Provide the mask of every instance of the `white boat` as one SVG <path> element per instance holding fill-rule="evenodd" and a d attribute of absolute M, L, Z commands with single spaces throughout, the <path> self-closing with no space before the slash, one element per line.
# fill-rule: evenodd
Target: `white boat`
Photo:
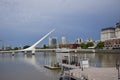
<path fill-rule="evenodd" d="M 56 51 L 56 53 L 66 53 L 70 52 L 70 49 L 66 48 L 57 48 Z"/>

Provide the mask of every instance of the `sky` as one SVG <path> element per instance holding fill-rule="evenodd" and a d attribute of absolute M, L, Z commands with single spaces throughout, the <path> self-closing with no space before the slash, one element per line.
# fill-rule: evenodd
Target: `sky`
<path fill-rule="evenodd" d="M 112 26 L 114 27 L 116 23 L 116 22 L 120 21 L 120 0 L 0 0 L 0 40 L 4 41 L 5 46 L 9 45 L 18 46 L 31 45 L 35 43 L 37 41 L 43 36 L 53 29 L 55 29 L 55 33 L 54 31 L 49 37 L 56 37 L 59 39 L 63 36 L 67 37 L 67 38 L 69 42 L 73 42 L 77 39 L 75 38 L 83 38 L 84 40 L 88 38 L 92 38 L 94 40 L 100 40 L 100 32 L 102 28 L 110 27 Z M 47 38 L 40 44 L 48 43 L 48 38 Z M 0 45 L 1 47 L 1 42 Z"/>

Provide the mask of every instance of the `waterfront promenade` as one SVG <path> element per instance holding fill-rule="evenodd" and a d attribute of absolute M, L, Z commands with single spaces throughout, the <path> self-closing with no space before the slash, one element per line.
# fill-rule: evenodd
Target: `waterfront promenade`
<path fill-rule="evenodd" d="M 78 66 L 72 65 L 62 64 L 62 66 L 70 68 L 72 68 L 72 70 L 66 71 L 64 72 L 67 74 L 72 77 L 79 78 L 81 78 L 83 76 L 89 80 L 117 80 L 118 77 L 117 70 L 115 67 L 111 67 L 107 68 L 103 67 L 101 68 L 95 67 L 91 67 L 82 69 Z"/>
<path fill-rule="evenodd" d="M 118 76 L 117 75 L 117 69 L 115 67 L 111 68 L 100 68 L 90 67 L 92 68 L 84 69 L 84 71 L 82 71 L 82 74 L 84 74 L 88 76 L 88 79 L 93 80 L 91 79 L 96 80 L 117 80 Z"/>
<path fill-rule="evenodd" d="M 69 53 L 120 53 L 120 51 L 118 50 L 101 50 L 103 49 L 100 50 L 96 49 L 98 50 L 94 49 L 69 49 Z M 0 51 L 0 53 L 14 53 L 23 52 L 28 53 L 26 52 L 30 53 L 31 52 L 32 54 L 32 51 L 30 50 L 26 51 L 22 49 L 23 50 L 14 50 L 4 51 Z M 57 49 L 35 49 L 35 52 L 33 53 L 37 52 L 56 52 Z"/>

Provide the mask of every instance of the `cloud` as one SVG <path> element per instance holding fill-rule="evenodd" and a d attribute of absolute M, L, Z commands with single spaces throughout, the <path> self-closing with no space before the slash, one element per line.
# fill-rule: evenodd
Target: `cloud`
<path fill-rule="evenodd" d="M 99 34 L 97 29 L 101 29 L 104 26 L 112 26 L 110 25 L 116 22 L 116 20 L 120 20 L 120 10 L 119 6 L 120 0 L 77 0 L 0 0 L 0 37 L 2 33 L 3 35 L 8 34 L 11 32 L 14 32 L 20 35 L 22 31 L 22 35 L 25 34 L 24 36 L 31 34 L 37 35 L 39 34 L 46 33 L 52 29 L 54 28 L 56 29 L 58 33 L 55 34 L 57 34 L 61 33 L 61 35 L 70 33 L 70 35 L 75 32 L 77 33 L 81 32 L 80 33 L 86 34 L 93 35 L 96 33 L 97 37 L 96 35 L 97 39 Z M 94 34 L 91 30 L 96 29 L 96 32 L 94 30 Z M 89 26 L 89 30 L 87 29 Z M 75 34 L 78 35 L 79 37 L 79 34 Z M 1 37 L 2 38 L 5 36 Z"/>
<path fill-rule="evenodd" d="M 8 0 L 6 1 L 2 1 L 3 4 L 3 2 L 5 3 L 9 3 L 8 8 L 9 6 L 9 10 L 11 7 L 14 11 L 15 13 L 17 10 L 17 13 L 31 14 L 31 15 L 33 14 L 34 16 L 34 14 L 38 16 L 52 16 L 59 15 L 63 15 L 67 14 L 66 15 L 78 12 L 88 13 L 97 12 L 98 15 L 98 12 L 96 11 L 102 11 L 106 8 L 112 8 L 113 6 L 113 9 L 115 5 L 116 6 L 119 8 L 118 6 L 117 6 L 119 2 L 120 2 L 119 0 L 110 0 L 112 1 L 106 0 L 102 0 L 98 1 L 94 0 L 12 0 L 8 1 Z M 5 4 L 4 7 L 6 7 Z"/>

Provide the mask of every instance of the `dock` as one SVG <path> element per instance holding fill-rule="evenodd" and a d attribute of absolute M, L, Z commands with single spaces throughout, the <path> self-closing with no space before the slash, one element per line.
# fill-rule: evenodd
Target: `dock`
<path fill-rule="evenodd" d="M 44 67 L 49 69 L 54 70 L 60 69 L 60 67 L 56 67 L 49 65 L 45 65 Z"/>

